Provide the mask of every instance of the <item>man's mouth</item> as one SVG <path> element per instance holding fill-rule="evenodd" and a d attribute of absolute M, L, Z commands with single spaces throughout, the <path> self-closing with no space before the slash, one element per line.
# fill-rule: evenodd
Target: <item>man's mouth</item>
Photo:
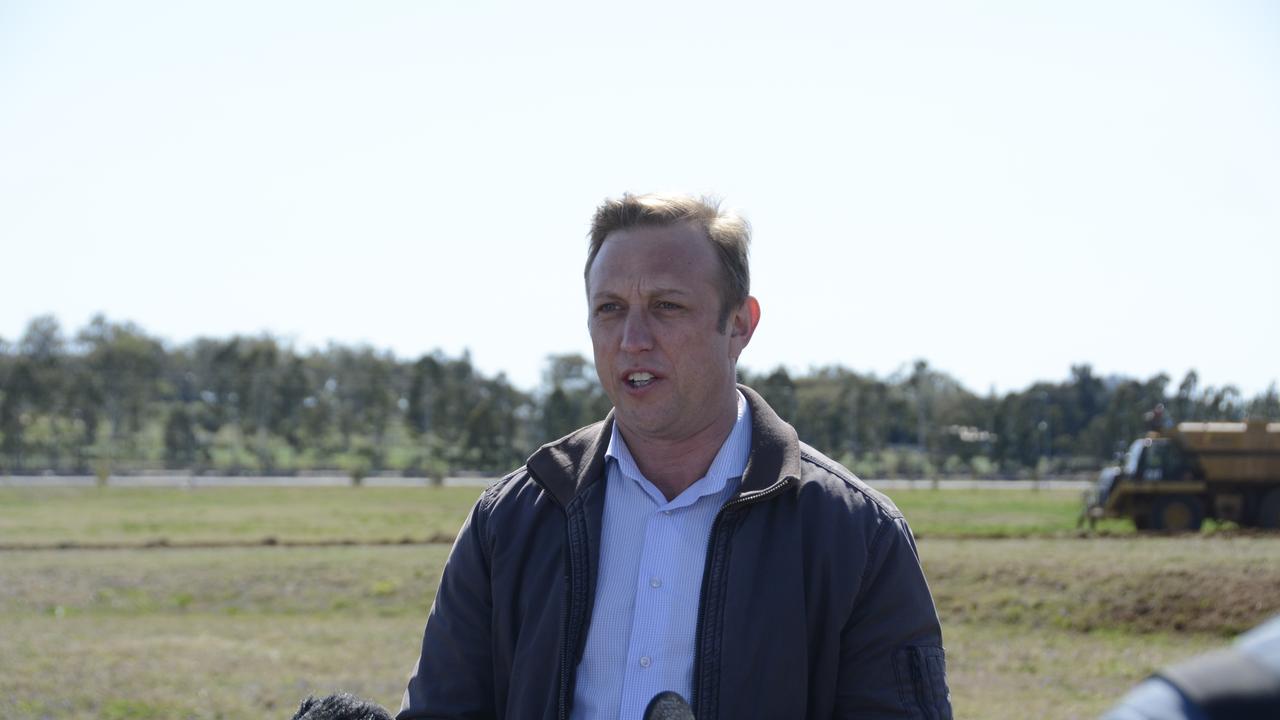
<path fill-rule="evenodd" d="M 645 387 L 655 380 L 654 376 L 650 373 L 646 372 L 634 372 L 627 375 L 625 379 L 626 383 L 635 388 Z"/>

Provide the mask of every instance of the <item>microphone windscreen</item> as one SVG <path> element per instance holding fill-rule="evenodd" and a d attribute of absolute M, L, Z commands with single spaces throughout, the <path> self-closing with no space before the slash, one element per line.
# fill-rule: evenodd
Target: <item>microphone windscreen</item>
<path fill-rule="evenodd" d="M 655 695 L 647 707 L 642 720 L 696 720 L 690 707 L 680 695 L 672 691 L 664 691 Z"/>
<path fill-rule="evenodd" d="M 347 693 L 335 693 L 322 698 L 311 696 L 303 700 L 292 720 L 392 720 L 391 716 L 380 706 Z"/>

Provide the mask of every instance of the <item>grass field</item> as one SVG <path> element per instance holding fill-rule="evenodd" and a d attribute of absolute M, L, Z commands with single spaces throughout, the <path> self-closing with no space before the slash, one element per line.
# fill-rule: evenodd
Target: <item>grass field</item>
<path fill-rule="evenodd" d="M 0 547 L 154 545 L 377 542 L 449 542 L 480 490 L 463 487 L 241 487 L 185 489 L 163 488 L 10 488 L 0 488 Z M 905 512 L 917 537 L 1017 537 L 1074 534 L 1080 495 L 1069 491 L 982 490 L 915 491 L 898 489 L 891 496 Z M 1131 524 L 1106 520 L 1099 530 L 1108 534 L 1132 533 Z"/>
<path fill-rule="evenodd" d="M 417 651 L 423 621 L 449 548 L 446 543 L 402 544 L 451 537 L 478 491 L 464 488 L 0 489 L 0 545 L 51 548 L 0 551 L 0 718 L 208 719 L 287 718 L 303 695 L 345 689 L 395 708 Z M 1095 716 L 1155 667 L 1225 643 L 1230 636 L 1280 610 L 1280 537 L 1221 532 L 1185 537 L 1137 536 L 1116 524 L 1103 535 L 1083 536 L 1075 531 L 1075 495 L 1024 491 L 894 491 L 893 495 L 920 536 L 919 546 L 944 625 L 957 718 L 1086 718 Z"/>

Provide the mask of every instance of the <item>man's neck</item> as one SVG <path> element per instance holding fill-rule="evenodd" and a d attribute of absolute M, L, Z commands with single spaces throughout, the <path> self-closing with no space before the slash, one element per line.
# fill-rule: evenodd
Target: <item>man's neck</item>
<path fill-rule="evenodd" d="M 690 437 L 677 440 L 646 437 L 640 434 L 628 432 L 625 427 L 618 427 L 638 468 L 651 483 L 659 489 L 668 500 L 672 500 L 705 475 L 737 421 L 737 391 L 727 411 L 718 414 L 716 420 Z"/>

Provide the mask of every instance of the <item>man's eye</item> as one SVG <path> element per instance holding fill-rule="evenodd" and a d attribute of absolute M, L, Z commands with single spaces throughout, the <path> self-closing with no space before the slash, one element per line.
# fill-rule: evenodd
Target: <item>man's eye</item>
<path fill-rule="evenodd" d="M 597 307 L 597 313 L 608 313 L 617 311 L 620 307 L 618 303 L 608 302 L 610 303 L 603 303 Z"/>
<path fill-rule="evenodd" d="M 655 304 L 655 308 L 662 310 L 677 310 L 682 307 L 678 304 L 673 302 L 667 301 L 660 301 Z"/>

